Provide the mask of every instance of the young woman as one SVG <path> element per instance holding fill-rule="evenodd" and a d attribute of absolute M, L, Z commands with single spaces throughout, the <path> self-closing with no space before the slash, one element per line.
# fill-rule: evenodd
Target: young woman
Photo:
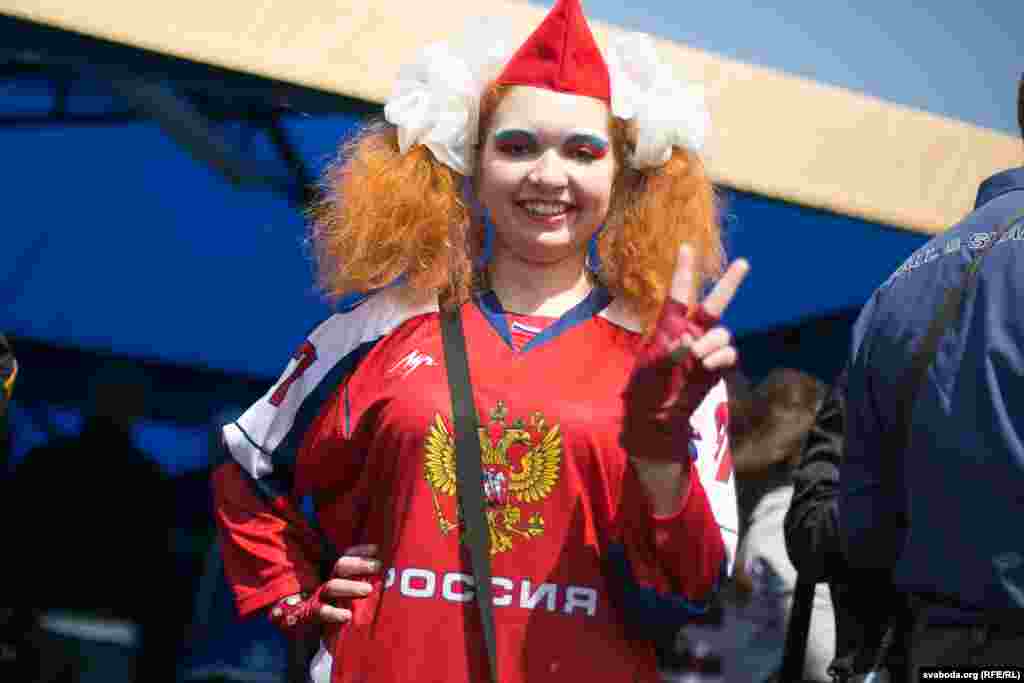
<path fill-rule="evenodd" d="M 702 100 L 668 78 L 648 42 L 632 35 L 604 59 L 575 0 L 562 0 L 496 75 L 472 66 L 443 44 L 429 46 L 418 63 L 403 71 L 385 111 L 388 125 L 371 126 L 346 149 L 329 175 L 330 197 L 316 212 L 314 236 L 324 287 L 346 304 L 311 334 L 270 392 L 224 432 L 233 460 L 214 477 L 226 564 L 242 614 L 264 610 L 286 630 L 328 622 L 325 653 L 313 666 L 334 681 L 484 681 L 490 678 L 456 495 L 454 433 L 440 325 L 441 309 L 461 311 L 480 429 L 499 680 L 656 681 L 656 661 L 644 625 L 677 626 L 708 599 L 727 568 L 736 520 L 719 374 L 737 360 L 728 331 L 716 323 L 748 269 L 743 261 L 732 264 L 703 302 L 696 301 L 703 282 L 721 273 L 721 249 L 712 188 L 697 153 L 706 123 Z M 382 570 L 365 582 L 325 581 L 317 569 L 335 547 L 375 543 Z M 304 496 L 312 497 L 313 522 L 299 511 Z"/>

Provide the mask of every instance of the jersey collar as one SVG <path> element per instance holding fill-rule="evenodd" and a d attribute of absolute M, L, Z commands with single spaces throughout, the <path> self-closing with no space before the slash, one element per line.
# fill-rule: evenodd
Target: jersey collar
<path fill-rule="evenodd" d="M 598 285 L 579 303 L 560 317 L 526 344 L 519 352 L 524 353 L 553 339 L 579 324 L 584 322 L 597 315 L 611 303 L 612 297 L 606 288 Z M 506 312 L 492 289 L 482 293 L 477 300 L 477 304 L 487 321 L 510 348 L 514 349 Z"/>

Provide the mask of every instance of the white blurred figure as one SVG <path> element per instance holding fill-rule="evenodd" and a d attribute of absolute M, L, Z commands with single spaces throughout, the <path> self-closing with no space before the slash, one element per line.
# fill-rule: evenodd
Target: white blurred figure
<path fill-rule="evenodd" d="M 800 456 L 804 439 L 827 387 L 803 372 L 784 368 L 773 371 L 752 390 L 736 380 L 729 384 L 732 447 L 739 491 L 741 534 L 735 575 L 719 596 L 720 614 L 715 623 L 693 624 L 682 630 L 677 648 L 687 654 L 685 670 L 663 676 L 670 683 L 764 683 L 780 671 L 797 576 L 785 550 L 784 519 L 794 491 L 789 476 Z M 826 682 L 832 680 L 827 671 L 835 652 L 835 622 L 827 584 L 816 587 L 804 671 L 804 680 Z"/>
<path fill-rule="evenodd" d="M 759 557 L 746 568 L 752 584 L 750 592 L 741 596 L 734 585 L 723 590 L 721 618 L 714 623 L 690 625 L 681 632 L 679 646 L 689 654 L 684 672 L 664 674 L 665 683 L 763 683 L 779 670 L 786 633 L 787 596 L 785 583 L 772 566 Z"/>

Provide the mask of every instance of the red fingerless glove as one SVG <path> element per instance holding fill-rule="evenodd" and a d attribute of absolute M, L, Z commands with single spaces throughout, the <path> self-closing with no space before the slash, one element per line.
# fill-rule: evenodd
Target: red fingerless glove
<path fill-rule="evenodd" d="M 319 624 L 319 611 L 322 604 L 321 595 L 326 585 L 322 585 L 311 595 L 303 594 L 286 597 L 277 602 L 269 612 L 269 618 L 271 622 L 287 635 L 293 635 L 305 629 Z"/>
<path fill-rule="evenodd" d="M 690 462 L 688 442 L 691 437 L 690 417 L 720 377 L 718 372 L 709 372 L 692 353 L 685 352 L 680 359 L 672 358 L 672 352 L 687 335 L 695 342 L 719 322 L 718 318 L 710 314 L 701 306 L 690 307 L 669 297 L 664 304 L 653 335 L 641 348 L 624 395 L 625 417 L 621 443 L 629 455 L 652 460 Z"/>

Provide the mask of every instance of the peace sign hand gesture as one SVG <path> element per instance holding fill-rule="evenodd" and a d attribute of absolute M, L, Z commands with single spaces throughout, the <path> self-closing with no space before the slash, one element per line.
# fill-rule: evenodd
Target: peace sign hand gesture
<path fill-rule="evenodd" d="M 625 415 L 622 444 L 631 457 L 652 461 L 689 463 L 687 443 L 691 436 L 690 417 L 709 391 L 721 378 L 723 372 L 736 364 L 738 356 L 729 331 L 718 323 L 749 270 L 749 263 L 742 258 L 732 262 L 706 298 L 698 303 L 693 250 L 685 244 L 680 249 L 671 288 L 652 336 L 641 348 L 625 394 Z"/>

